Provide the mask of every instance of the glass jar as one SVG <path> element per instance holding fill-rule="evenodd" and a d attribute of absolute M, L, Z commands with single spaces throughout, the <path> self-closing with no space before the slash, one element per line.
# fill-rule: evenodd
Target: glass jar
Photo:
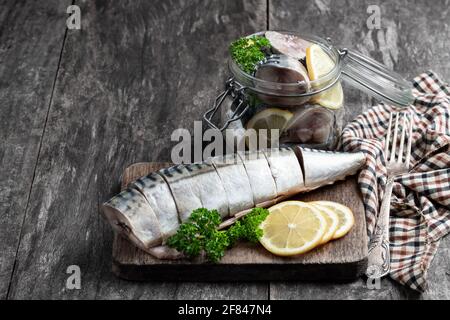
<path fill-rule="evenodd" d="M 332 149 L 336 146 L 341 130 L 341 120 L 345 106 L 345 98 L 341 107 L 335 108 L 326 107 L 317 102 L 343 80 L 353 86 L 382 101 L 399 106 L 408 106 L 413 100 L 410 83 L 375 60 L 346 49 L 341 49 L 333 45 L 330 39 L 326 40 L 315 36 L 303 35 L 292 32 L 278 32 L 284 35 L 300 38 L 311 44 L 317 44 L 335 64 L 331 70 L 314 80 L 295 81 L 295 77 L 291 77 L 288 73 L 295 68 L 299 68 L 291 58 L 287 59 L 282 55 L 277 54 L 269 55 L 258 64 L 256 71 L 252 74 L 243 71 L 231 57 L 227 63 L 232 76 L 226 83 L 225 90 L 217 98 L 213 106 L 204 114 L 204 118 L 210 127 L 223 131 L 228 128 L 246 127 L 253 117 L 258 113 L 268 108 L 288 111 L 290 119 L 281 129 L 280 138 L 280 144 L 298 144 L 308 147 L 323 149 Z M 283 81 L 269 81 L 257 76 L 264 67 L 268 70 L 283 70 Z M 265 30 L 246 37 L 265 36 Z M 228 97 L 233 101 L 229 104 L 223 104 Z M 279 79 L 276 75 L 272 78 Z"/>

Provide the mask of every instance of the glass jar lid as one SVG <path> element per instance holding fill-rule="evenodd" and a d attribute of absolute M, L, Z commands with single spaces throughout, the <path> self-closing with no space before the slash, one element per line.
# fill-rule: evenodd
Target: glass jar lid
<path fill-rule="evenodd" d="M 343 65 L 341 69 L 344 80 L 352 86 L 372 96 L 377 99 L 394 105 L 403 107 L 409 105 L 413 102 L 414 98 L 412 94 L 412 85 L 397 73 L 389 69 L 384 65 L 371 58 L 347 49 L 338 50 L 342 56 Z"/>

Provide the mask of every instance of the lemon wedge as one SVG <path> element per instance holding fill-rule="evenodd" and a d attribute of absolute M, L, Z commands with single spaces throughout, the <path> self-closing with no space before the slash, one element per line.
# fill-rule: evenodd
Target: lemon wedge
<path fill-rule="evenodd" d="M 266 129 L 268 134 L 264 137 L 267 139 L 267 146 L 270 146 L 271 138 L 271 129 L 280 129 L 279 135 L 285 127 L 289 120 L 292 118 L 293 114 L 289 111 L 277 108 L 268 108 L 259 112 L 252 117 L 247 123 L 247 129 L 254 129 L 258 135 L 260 129 Z"/>
<path fill-rule="evenodd" d="M 339 222 L 338 223 L 338 227 L 334 233 L 332 239 L 337 239 L 342 237 L 348 233 L 353 226 L 355 221 L 354 216 L 351 210 L 347 207 L 341 204 L 335 202 L 327 201 L 316 201 L 311 203 L 312 205 L 323 207 L 332 211 L 337 214 Z"/>
<path fill-rule="evenodd" d="M 332 240 L 335 233 L 339 226 L 339 217 L 337 213 L 326 207 L 318 204 L 316 203 L 310 203 L 313 205 L 321 212 L 326 222 L 326 231 L 321 241 L 321 244 L 324 244 Z"/>
<path fill-rule="evenodd" d="M 306 61 L 308 73 L 311 80 L 317 80 L 329 73 L 335 67 L 335 63 L 325 51 L 317 44 L 314 44 L 306 49 Z M 311 101 L 330 109 L 338 109 L 342 107 L 344 99 L 343 96 L 343 91 L 340 82 L 337 82 L 334 86 L 314 96 Z"/>
<path fill-rule="evenodd" d="M 260 226 L 263 231 L 263 235 L 260 240 L 261 243 L 267 250 L 276 255 L 283 256 L 290 256 L 305 253 L 320 244 L 326 231 L 326 221 L 322 214 L 312 205 L 298 201 L 287 201 L 276 205 L 268 209 L 270 213 L 264 222 Z"/>

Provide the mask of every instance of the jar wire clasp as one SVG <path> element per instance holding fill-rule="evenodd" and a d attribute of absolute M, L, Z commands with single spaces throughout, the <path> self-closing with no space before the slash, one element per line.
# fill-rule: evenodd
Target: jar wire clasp
<path fill-rule="evenodd" d="M 214 101 L 213 107 L 208 110 L 204 113 L 203 118 L 207 123 L 210 127 L 218 130 L 223 131 L 229 126 L 229 124 L 242 118 L 248 110 L 249 106 L 244 94 L 247 87 L 238 84 L 233 77 L 227 80 L 225 86 L 225 90 L 216 97 Z M 225 122 L 222 126 L 215 124 L 213 119 L 217 112 L 220 108 L 229 95 L 232 99 L 232 106 L 235 106 L 234 110 L 230 117 L 227 118 Z"/>

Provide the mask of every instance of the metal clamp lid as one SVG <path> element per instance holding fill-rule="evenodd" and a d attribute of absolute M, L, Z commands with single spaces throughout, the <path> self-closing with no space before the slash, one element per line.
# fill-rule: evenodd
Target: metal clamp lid
<path fill-rule="evenodd" d="M 343 59 L 342 74 L 344 80 L 354 87 L 370 95 L 379 100 L 388 102 L 397 106 L 404 107 L 410 105 L 414 100 L 412 93 L 412 85 L 401 76 L 395 72 L 389 69 L 384 65 L 371 58 L 346 49 L 338 50 Z"/>
<path fill-rule="evenodd" d="M 221 131 L 225 130 L 231 122 L 237 121 L 243 117 L 247 111 L 249 107 L 249 105 L 245 97 L 244 93 L 247 88 L 243 86 L 236 82 L 234 78 L 231 78 L 226 81 L 225 90 L 217 96 L 215 100 L 212 108 L 208 110 L 204 113 L 203 118 L 211 128 L 217 129 Z M 229 95 L 232 99 L 232 106 L 233 112 L 231 116 L 226 119 L 224 124 L 221 126 L 214 124 L 213 118 L 225 100 Z"/>

